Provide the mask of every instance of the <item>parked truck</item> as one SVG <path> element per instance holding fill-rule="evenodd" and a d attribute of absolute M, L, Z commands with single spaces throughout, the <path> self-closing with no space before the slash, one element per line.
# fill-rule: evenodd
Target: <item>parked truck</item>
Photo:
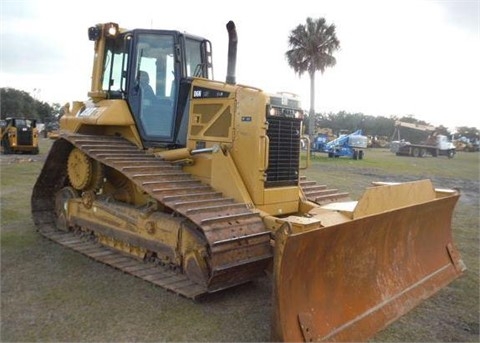
<path fill-rule="evenodd" d="M 328 154 L 329 157 L 339 157 L 346 156 L 355 160 L 363 158 L 365 154 L 363 150 L 367 148 L 368 142 L 368 138 L 362 134 L 362 129 L 349 134 L 341 134 L 338 138 L 328 141 L 326 135 L 318 135 L 313 144 L 313 151 L 323 152 Z"/>
<path fill-rule="evenodd" d="M 39 149 L 38 141 L 39 139 L 39 132 L 36 126 L 36 120 L 32 119 L 10 117 L 0 122 L 0 139 L 1 153 L 6 154 L 22 153 L 39 154 Z"/>
<path fill-rule="evenodd" d="M 438 134 L 435 127 L 431 126 L 397 121 L 395 125 L 394 137 L 396 132 L 398 139 L 391 142 L 390 151 L 394 152 L 397 156 L 402 156 L 423 157 L 427 155 L 430 155 L 434 157 L 441 156 L 446 156 L 449 158 L 453 158 L 456 152 L 456 146 L 450 141 L 446 135 Z M 418 143 L 412 143 L 400 138 L 400 128 L 402 127 L 427 132 L 429 135 L 425 141 Z"/>

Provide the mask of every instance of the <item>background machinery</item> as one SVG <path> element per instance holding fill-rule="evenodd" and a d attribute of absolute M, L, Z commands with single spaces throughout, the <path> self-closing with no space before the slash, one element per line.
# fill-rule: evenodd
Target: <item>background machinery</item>
<path fill-rule="evenodd" d="M 236 84 L 235 77 L 237 35 L 234 22 L 228 22 L 229 46 L 226 82 L 212 80 L 212 48 L 209 40 L 173 30 L 122 29 L 115 23 L 99 24 L 88 29 L 89 39 L 95 43 L 91 90 L 86 101 L 76 101 L 65 106 L 58 137 L 53 143 L 33 190 L 31 201 L 33 219 L 41 235 L 101 262 L 192 299 L 233 287 L 267 274 L 272 280 L 272 339 L 277 341 L 328 340 L 362 340 L 366 339 L 462 274 L 464 268 L 451 236 L 452 213 L 460 195 L 456 190 L 435 189 L 429 180 L 404 183 L 374 184 L 356 202 L 339 193 L 325 198 L 318 195 L 323 186 L 300 175 L 301 161 L 309 158 L 301 151 L 302 121 L 289 111 L 271 113 L 271 97 L 260 89 Z"/>
<path fill-rule="evenodd" d="M 480 151 L 480 140 L 478 139 L 470 139 L 466 137 L 462 136 L 454 140 L 453 143 L 455 147 L 456 151 L 472 152 L 476 152 Z"/>
<path fill-rule="evenodd" d="M 20 153 L 38 154 L 39 150 L 38 141 L 39 137 L 39 133 L 36 127 L 36 120 L 32 119 L 18 118 L 7 118 L 0 123 L 1 150 L 3 154 Z"/>
<path fill-rule="evenodd" d="M 362 130 L 358 130 L 349 134 L 341 134 L 338 138 L 328 141 L 324 135 L 318 135 L 313 144 L 313 150 L 316 151 L 327 153 L 329 157 L 339 157 L 346 156 L 356 160 L 359 159 L 363 159 L 364 155 L 364 149 L 366 149 L 368 145 L 368 138 L 362 134 Z"/>
<path fill-rule="evenodd" d="M 402 155 L 404 156 L 423 157 L 428 154 L 434 157 L 441 156 L 448 156 L 449 158 L 453 158 L 456 152 L 455 145 L 449 140 L 447 136 L 436 133 L 436 128 L 432 126 L 396 121 L 395 126 L 395 131 L 393 136 L 397 135 L 397 140 L 391 142 L 390 150 L 398 156 Z M 400 132 L 402 127 L 404 128 L 416 130 L 428 133 L 428 137 L 425 141 L 418 143 L 411 143 L 400 138 Z"/>

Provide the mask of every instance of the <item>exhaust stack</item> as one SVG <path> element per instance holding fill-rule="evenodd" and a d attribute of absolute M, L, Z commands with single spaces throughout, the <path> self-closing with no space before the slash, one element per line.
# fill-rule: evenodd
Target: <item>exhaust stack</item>
<path fill-rule="evenodd" d="M 233 21 L 229 21 L 226 25 L 229 37 L 228 52 L 228 61 L 227 70 L 226 83 L 231 84 L 236 84 L 236 77 L 235 73 L 236 65 L 237 51 L 237 47 L 238 39 L 235 25 Z"/>

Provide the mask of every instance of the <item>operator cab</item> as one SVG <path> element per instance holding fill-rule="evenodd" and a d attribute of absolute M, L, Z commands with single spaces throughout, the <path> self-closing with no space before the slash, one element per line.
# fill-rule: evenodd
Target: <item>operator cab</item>
<path fill-rule="evenodd" d="M 34 128 L 36 127 L 36 120 L 34 119 L 14 118 L 6 118 L 4 122 L 0 126 L 5 127 L 9 126 L 17 128 L 17 130 L 24 131 L 30 131 Z"/>
<path fill-rule="evenodd" d="M 108 99 L 125 99 L 128 104 L 133 115 L 145 147 L 172 147 L 185 146 L 187 129 L 189 93 L 193 77 L 213 79 L 211 44 L 208 40 L 176 31 L 164 30 L 153 30 L 137 29 L 110 36 L 106 35 L 103 69 L 102 91 L 106 93 Z M 96 40 L 95 36 L 91 35 L 89 30 L 90 40 Z"/>

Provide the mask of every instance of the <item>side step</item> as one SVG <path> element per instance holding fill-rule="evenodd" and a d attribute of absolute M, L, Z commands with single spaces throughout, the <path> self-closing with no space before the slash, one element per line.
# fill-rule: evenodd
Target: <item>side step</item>
<path fill-rule="evenodd" d="M 129 274 L 164 288 L 191 299 L 196 299 L 203 295 L 208 293 L 207 289 L 189 279 L 184 275 L 156 264 L 145 262 L 123 254 L 113 249 L 104 246 L 94 241 L 80 237 L 72 232 L 65 232 L 52 229 L 39 229 L 40 233 L 47 238 L 63 246 L 67 247 L 91 258 L 96 261 L 103 263 Z"/>

